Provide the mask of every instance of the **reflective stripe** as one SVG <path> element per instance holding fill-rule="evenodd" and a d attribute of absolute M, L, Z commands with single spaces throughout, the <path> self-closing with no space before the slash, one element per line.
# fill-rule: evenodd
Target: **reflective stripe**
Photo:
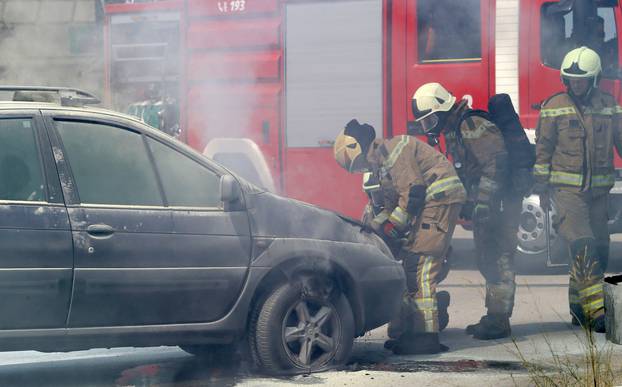
<path fill-rule="evenodd" d="M 606 115 L 610 116 L 616 114 L 622 113 L 622 108 L 617 105 L 613 107 L 606 107 L 600 110 L 596 110 L 586 109 L 586 114 L 602 115 Z"/>
<path fill-rule="evenodd" d="M 394 210 L 389 217 L 389 221 L 399 228 L 402 229 L 406 226 L 407 226 L 409 220 L 409 216 L 408 213 L 398 206 Z"/>
<path fill-rule="evenodd" d="M 593 313 L 599 310 L 604 308 L 604 298 L 601 298 L 597 300 L 587 304 L 584 304 L 583 307 L 584 311 L 588 312 L 589 313 Z"/>
<path fill-rule="evenodd" d="M 534 175 L 544 176 L 548 176 L 550 173 L 551 164 L 535 164 L 534 167 Z"/>
<path fill-rule="evenodd" d="M 556 171 L 551 172 L 550 182 L 553 183 L 568 185 L 575 186 L 581 186 L 583 182 L 583 175 L 581 174 L 564 172 Z"/>
<path fill-rule="evenodd" d="M 415 304 L 419 310 L 435 310 L 437 307 L 436 302 L 436 298 L 415 298 L 414 300 Z"/>
<path fill-rule="evenodd" d="M 389 156 L 385 161 L 383 164 L 383 167 L 388 170 L 391 169 L 397 160 L 405 146 L 409 143 L 409 137 L 407 136 L 400 136 L 400 140 Z"/>
<path fill-rule="evenodd" d="M 597 284 L 578 291 L 580 297 L 583 298 L 587 298 L 589 297 L 603 292 L 603 284 Z"/>
<path fill-rule="evenodd" d="M 389 220 L 390 215 L 388 211 L 387 210 L 383 210 L 377 215 L 373 218 L 372 222 L 377 223 L 375 224 L 381 225 L 387 221 L 388 220 Z"/>
<path fill-rule="evenodd" d="M 442 192 L 460 188 L 464 189 L 460 180 L 457 176 L 452 176 L 447 178 L 441 179 L 434 182 L 426 189 L 426 200 L 432 199 L 434 195 Z"/>
<path fill-rule="evenodd" d="M 592 186 L 595 187 L 604 187 L 613 186 L 615 183 L 615 177 L 612 175 L 594 175 L 592 178 Z"/>
<path fill-rule="evenodd" d="M 542 118 L 551 117 L 556 117 L 566 115 L 571 115 L 576 114 L 576 111 L 574 107 L 564 107 L 560 108 L 542 109 L 541 109 L 540 113 L 540 117 Z"/>
<path fill-rule="evenodd" d="M 424 299 L 427 298 L 432 298 L 432 293 L 430 285 L 430 274 L 434 260 L 432 256 L 426 256 L 425 261 L 423 267 L 421 290 Z M 425 330 L 427 332 L 435 332 L 434 324 L 433 311 L 426 309 L 422 311 L 424 312 Z"/>

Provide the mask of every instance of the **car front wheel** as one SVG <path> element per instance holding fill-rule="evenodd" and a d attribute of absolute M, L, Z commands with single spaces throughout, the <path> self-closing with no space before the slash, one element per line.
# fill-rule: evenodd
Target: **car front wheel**
<path fill-rule="evenodd" d="M 251 322 L 250 338 L 255 360 L 260 368 L 269 373 L 318 371 L 336 365 L 344 363 L 348 358 L 352 348 L 354 337 L 354 322 L 351 307 L 345 296 L 336 290 L 332 291 L 330 295 L 322 295 L 315 292 L 308 293 L 302 283 L 296 284 L 285 283 L 275 289 L 268 297 L 265 302 L 257 307 L 254 318 Z"/>

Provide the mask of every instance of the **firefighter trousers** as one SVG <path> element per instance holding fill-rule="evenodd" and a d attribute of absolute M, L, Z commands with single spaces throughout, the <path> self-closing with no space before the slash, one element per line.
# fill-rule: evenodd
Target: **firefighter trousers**
<path fill-rule="evenodd" d="M 485 304 L 488 315 L 502 315 L 511 316 L 514 307 L 515 285 L 514 257 L 518 242 L 517 237 L 518 225 L 522 208 L 522 197 L 508 195 L 498 205 L 491 209 L 491 214 L 486 222 L 474 222 L 474 239 L 476 250 L 478 267 L 486 282 L 486 297 Z"/>
<path fill-rule="evenodd" d="M 407 291 L 403 298 L 402 307 L 399 315 L 394 318 L 389 325 L 389 337 L 398 338 L 405 333 L 435 333 L 439 331 L 436 291 L 437 285 L 447 276 L 449 269 L 447 255 L 455 226 L 457 222 L 462 204 L 456 203 L 444 205 L 426 206 L 419 217 L 415 221 L 407 244 L 400 253 L 407 280 Z"/>
<path fill-rule="evenodd" d="M 592 190 L 581 192 L 557 188 L 552 192 L 558 215 L 554 221 L 554 225 L 559 233 L 569 242 L 570 250 L 569 305 L 571 314 L 581 321 L 586 317 L 597 318 L 604 313 L 603 277 L 607 267 L 609 252 L 609 235 L 607 222 L 608 218 L 608 190 Z"/>

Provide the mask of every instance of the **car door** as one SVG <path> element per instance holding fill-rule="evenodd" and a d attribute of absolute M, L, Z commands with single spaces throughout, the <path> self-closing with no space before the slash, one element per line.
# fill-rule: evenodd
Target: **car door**
<path fill-rule="evenodd" d="M 148 325 L 206 321 L 208 300 L 223 296 L 214 291 L 214 271 L 210 265 L 211 250 L 203 250 L 203 260 L 188 254 L 184 245 L 185 238 L 176 231 L 171 208 L 167 207 L 161 182 L 157 175 L 144 137 L 139 128 L 98 117 L 83 119 L 74 116 L 50 115 L 47 120 L 54 142 L 58 148 L 55 152 L 61 155 L 57 162 L 69 201 L 68 206 L 76 254 L 75 282 L 69 321 L 69 327 Z"/>
<path fill-rule="evenodd" d="M 249 266 L 251 253 L 251 243 L 249 223 L 246 211 L 240 210 L 224 210 L 220 192 L 220 177 L 207 161 L 182 150 L 157 138 L 147 137 L 147 142 L 152 154 L 161 181 L 167 204 L 172 211 L 176 259 L 185 267 L 195 268 L 187 271 L 186 286 L 195 287 L 197 291 L 191 296 L 178 303 L 178 307 L 183 309 L 190 318 L 185 321 L 212 321 L 223 317 L 232 307 L 242 290 Z"/>
<path fill-rule="evenodd" d="M 48 138 L 43 129 L 39 111 L 23 111 L 10 114 L 3 112 L 0 119 L 0 329 L 59 328 L 65 327 L 69 306 L 73 265 L 73 249 L 69 222 Z"/>

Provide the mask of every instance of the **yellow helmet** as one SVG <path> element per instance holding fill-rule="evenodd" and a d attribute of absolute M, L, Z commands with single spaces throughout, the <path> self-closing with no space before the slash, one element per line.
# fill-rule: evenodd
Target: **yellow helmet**
<path fill-rule="evenodd" d="M 560 71 L 562 80 L 565 84 L 569 78 L 593 78 L 593 87 L 597 87 L 601 70 L 601 61 L 599 55 L 593 50 L 584 46 L 579 48 L 574 49 L 567 53 L 562 62 Z"/>
<path fill-rule="evenodd" d="M 334 156 L 338 164 L 350 173 L 363 172 L 367 171 L 368 167 L 366 156 L 369 146 L 375 138 L 375 133 L 374 128 L 367 124 L 361 124 L 356 120 L 351 120 L 336 138 L 333 148 L 334 152 Z"/>

